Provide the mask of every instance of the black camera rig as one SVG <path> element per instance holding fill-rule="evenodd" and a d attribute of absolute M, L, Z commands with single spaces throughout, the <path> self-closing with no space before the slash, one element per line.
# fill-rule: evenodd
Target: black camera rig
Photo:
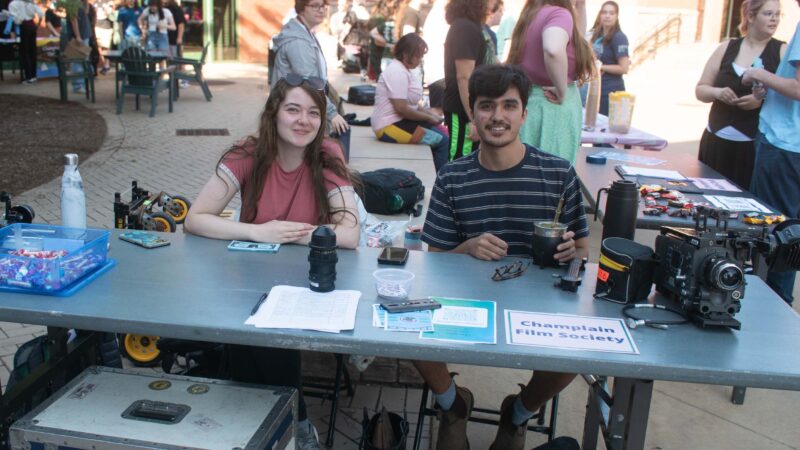
<path fill-rule="evenodd" d="M 656 238 L 655 251 L 659 261 L 655 276 L 655 289 L 676 299 L 689 318 L 703 326 L 721 326 L 739 329 L 741 325 L 733 316 L 739 312 L 745 290 L 745 269 L 748 262 L 767 264 L 768 270 L 783 271 L 800 271 L 800 220 L 787 220 L 771 229 L 767 225 L 747 231 L 729 231 L 727 227 L 730 212 L 706 207 L 698 207 L 694 228 L 661 227 L 661 234 Z M 716 218 L 716 225 L 709 229 L 707 222 L 709 217 Z"/>

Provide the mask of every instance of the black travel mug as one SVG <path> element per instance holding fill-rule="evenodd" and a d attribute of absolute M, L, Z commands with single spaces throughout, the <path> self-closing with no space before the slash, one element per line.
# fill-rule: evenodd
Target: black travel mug
<path fill-rule="evenodd" d="M 615 180 L 609 188 L 602 188 L 598 191 L 595 215 L 595 221 L 597 218 L 597 210 L 599 209 L 601 193 L 606 190 L 607 198 L 603 222 L 603 230 L 602 239 L 604 240 L 609 237 L 619 237 L 631 240 L 634 239 L 639 197 L 639 191 L 636 183 L 630 180 Z"/>
<path fill-rule="evenodd" d="M 318 227 L 312 234 L 311 240 L 309 244 L 310 249 L 308 259 L 310 264 L 309 275 L 309 286 L 312 291 L 319 292 L 329 292 L 335 289 L 336 269 L 336 265 L 338 258 L 336 252 L 336 234 L 328 227 L 323 225 Z"/>

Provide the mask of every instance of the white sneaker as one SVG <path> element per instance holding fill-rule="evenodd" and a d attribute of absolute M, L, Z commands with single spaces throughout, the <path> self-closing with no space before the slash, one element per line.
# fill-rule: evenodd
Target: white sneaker
<path fill-rule="evenodd" d="M 313 424 L 307 419 L 298 423 L 298 427 L 296 435 L 297 447 L 298 450 L 321 450 L 317 431 Z"/>
<path fill-rule="evenodd" d="M 180 80 L 179 82 L 179 86 L 182 88 L 188 88 L 190 85 L 188 81 L 189 80 Z"/>

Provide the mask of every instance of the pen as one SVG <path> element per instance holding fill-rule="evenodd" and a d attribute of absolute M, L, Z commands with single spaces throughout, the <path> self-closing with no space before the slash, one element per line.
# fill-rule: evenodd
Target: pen
<path fill-rule="evenodd" d="M 251 316 L 256 314 L 260 307 L 264 302 L 267 298 L 268 294 L 266 292 L 261 295 L 261 296 L 259 300 L 255 305 L 251 311 Z"/>

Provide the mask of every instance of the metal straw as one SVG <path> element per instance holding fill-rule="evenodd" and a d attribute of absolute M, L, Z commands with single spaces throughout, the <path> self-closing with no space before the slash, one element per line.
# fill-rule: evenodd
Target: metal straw
<path fill-rule="evenodd" d="M 559 217 L 561 213 L 564 201 L 564 197 L 561 197 L 558 204 L 553 223 L 553 228 L 557 227 Z"/>

